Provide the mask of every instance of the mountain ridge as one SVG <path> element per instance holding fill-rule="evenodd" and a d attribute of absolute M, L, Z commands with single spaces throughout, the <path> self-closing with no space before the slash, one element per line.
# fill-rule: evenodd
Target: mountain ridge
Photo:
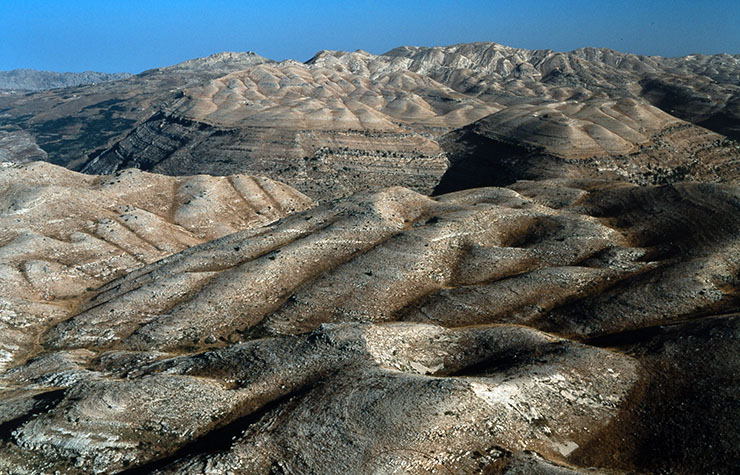
<path fill-rule="evenodd" d="M 276 62 L 252 53 L 219 53 L 148 71 L 125 80 L 21 97 L 0 97 L 0 126 L 26 132 L 16 149 L 30 149 L 25 139 L 31 136 L 47 161 L 89 173 L 111 173 L 130 166 L 172 175 L 204 173 L 222 175 L 245 173 L 266 175 L 294 186 L 315 198 L 326 199 L 371 189 L 379 180 L 431 194 L 451 163 L 476 163 L 478 158 L 453 156 L 449 152 L 487 154 L 493 162 L 508 145 L 530 147 L 548 134 L 562 148 L 546 147 L 542 167 L 529 158 L 528 169 L 573 168 L 559 163 L 570 153 L 597 161 L 605 149 L 622 178 L 647 183 L 696 178 L 697 159 L 725 164 L 737 150 L 722 137 L 740 138 L 740 56 L 723 55 L 677 58 L 645 57 L 604 49 L 586 48 L 564 53 L 547 50 L 524 50 L 491 43 L 469 43 L 442 47 L 400 47 L 378 56 L 362 50 L 351 52 L 322 50 L 304 63 L 293 60 Z M 463 136 L 465 128 L 482 121 L 507 131 L 482 140 L 493 147 L 490 152 L 461 145 L 448 148 L 448 134 Z M 651 169 L 627 171 L 618 163 L 639 150 L 650 152 Z M 656 125 L 667 114 L 692 126 L 678 135 L 661 131 Z M 665 162 L 649 149 L 675 147 L 677 155 Z M 513 180 L 538 176 L 507 168 Z M 719 180 L 734 179 L 730 167 L 723 166 Z M 628 115 L 610 105 L 630 103 Z M 480 176 L 499 166 L 493 163 L 478 169 Z M 688 173 L 670 174 L 664 170 L 678 166 Z M 479 184 L 504 184 L 491 176 Z M 706 127 L 721 136 L 711 136 L 700 127 Z M 669 144 L 665 137 L 680 140 Z"/>
<path fill-rule="evenodd" d="M 90 71 L 76 72 L 57 72 L 41 70 L 27 69 L 15 69 L 6 71 L 0 70 L 0 90 L 13 91 L 38 91 L 70 87 L 124 79 L 131 77 L 131 73 L 106 73 Z"/>
<path fill-rule="evenodd" d="M 5 368 L 0 368 L 0 467 L 13 472 L 121 472 L 129 469 L 160 473 L 246 472 L 267 474 L 277 465 L 288 471 L 373 473 L 377 471 L 529 473 L 660 472 L 732 471 L 737 454 L 737 357 L 740 188 L 735 184 L 695 183 L 641 187 L 619 181 L 560 179 L 517 182 L 509 186 L 471 189 L 431 198 L 401 187 L 386 188 L 317 205 L 281 184 L 271 185 L 298 208 L 248 228 L 206 242 L 176 243 L 171 232 L 141 234 L 148 195 L 159 197 L 151 212 L 166 216 L 170 199 L 214 220 L 198 219 L 184 223 L 192 234 L 215 232 L 246 210 L 237 208 L 226 179 L 215 177 L 164 177 L 131 170 L 104 177 L 82 176 L 53 165 L 39 163 L 4 169 L 0 217 L 39 226 L 42 221 L 31 215 L 30 204 L 44 198 L 37 211 L 77 221 L 85 230 L 100 208 L 84 206 L 80 217 L 55 203 L 92 199 L 79 182 L 133 204 L 113 203 L 93 233 L 137 252 L 145 261 L 123 273 L 101 274 L 83 264 L 80 274 L 59 272 L 53 260 L 78 259 L 81 233 L 51 242 L 24 233 L 0 248 L 0 269 L 6 277 L 33 285 L 33 291 L 14 290 L 34 304 L 4 315 L 0 351 Z M 66 196 L 60 194 L 54 175 L 67 177 Z M 139 233 L 138 239 L 121 240 L 127 228 Z M 144 258 L 144 250 L 167 255 L 162 259 Z M 40 180 L 26 186 L 12 175 Z M 251 210 L 269 212 L 270 199 Z M 209 215 L 208 202 L 226 212 Z M 95 258 L 110 259 L 110 252 L 93 252 Z"/>
<path fill-rule="evenodd" d="M 435 48 L 403 47 L 386 53 L 320 51 L 308 61 L 272 61 L 252 53 L 218 53 L 111 82 L 35 93 L 0 95 L 0 473 L 471 473 L 512 474 L 735 473 L 740 454 L 740 173 L 738 56 L 652 58 L 594 48 L 567 52 L 519 50 L 488 42 Z"/>
<path fill-rule="evenodd" d="M 648 149 L 665 136 L 662 131 L 673 118 L 641 97 L 643 86 L 638 79 L 661 68 L 658 57 L 645 64 L 639 57 L 606 50 L 584 49 L 572 54 L 514 49 L 490 42 L 431 48 L 399 48 L 380 56 L 360 50 L 351 52 L 321 50 L 304 64 L 293 61 L 264 62 L 180 91 L 182 95 L 168 104 L 165 110 L 81 168 L 88 173 L 109 173 L 121 167 L 136 166 L 171 174 L 201 172 L 219 174 L 245 171 L 273 176 L 311 194 L 310 184 L 323 179 L 321 198 L 367 189 L 363 176 L 377 182 L 369 167 L 387 171 L 389 183 L 429 192 L 445 163 L 461 161 L 440 145 L 446 134 L 484 120 L 508 132 L 498 134 L 496 141 L 509 144 L 534 145 L 549 133 L 562 148 L 546 147 L 545 153 L 559 160 L 572 157 L 598 160 L 604 150 L 617 158 Z M 697 127 L 686 130 L 681 137 L 694 145 L 673 144 L 679 152 L 672 163 L 652 162 L 661 171 L 674 166 L 696 167 L 690 149 L 714 149 L 720 163 L 737 154 L 735 149 L 720 136 L 711 136 Z M 390 170 L 406 160 L 414 161 L 414 169 L 429 169 L 428 177 L 410 182 Z M 671 178 L 670 174 L 642 169 L 638 179 L 632 171 L 620 177 L 647 183 Z M 731 78 L 734 61 L 715 71 L 717 79 Z M 694 68 L 705 72 L 712 59 L 703 59 Z M 725 165 L 720 179 L 735 179 L 730 169 Z M 371 138 L 379 135 L 397 138 L 392 144 Z M 651 94 L 657 97 L 658 83 L 653 79 Z M 733 89 L 740 99 L 740 88 L 730 85 L 720 87 Z M 740 115 L 740 108 L 731 107 L 725 111 Z M 311 168 L 318 166 L 322 173 L 316 177 Z M 675 118 L 673 125 L 690 123 Z M 202 157 L 212 157 L 204 167 Z M 358 131 L 369 138 L 358 140 Z M 690 112 L 695 115 L 699 111 L 692 105 Z M 326 176 L 337 176 L 328 184 Z"/>

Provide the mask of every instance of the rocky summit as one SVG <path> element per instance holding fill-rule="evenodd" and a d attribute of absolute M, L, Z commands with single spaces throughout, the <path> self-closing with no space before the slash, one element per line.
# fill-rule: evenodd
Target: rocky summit
<path fill-rule="evenodd" d="M 520 474 L 735 473 L 740 453 L 740 147 L 737 142 L 740 57 L 729 55 L 658 58 L 588 48 L 567 53 L 514 49 L 489 42 L 432 48 L 401 47 L 384 54 L 322 51 L 306 62 L 269 60 L 253 53 L 223 53 L 105 83 L 0 98 L 0 473 L 467 473 Z"/>

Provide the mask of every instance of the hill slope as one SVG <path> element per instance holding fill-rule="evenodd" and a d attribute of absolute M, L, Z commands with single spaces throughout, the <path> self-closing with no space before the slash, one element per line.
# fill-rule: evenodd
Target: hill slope
<path fill-rule="evenodd" d="M 38 162 L 24 166 L 0 169 L 0 315 L 0 368 L 19 363 L 35 345 L 35 340 L 44 327 L 75 312 L 80 300 L 90 291 L 113 279 L 197 244 L 241 230 L 258 227 L 311 205 L 311 200 L 291 188 L 263 177 L 238 176 L 226 177 L 201 176 L 174 178 L 130 170 L 107 177 L 94 177 L 77 173 L 49 164 Z"/>
<path fill-rule="evenodd" d="M 322 51 L 306 63 L 271 61 L 251 53 L 223 53 L 107 83 L 0 98 L 0 472 L 31 473 L 734 473 L 740 454 L 740 358 L 740 146 L 737 141 L 739 57 L 727 55 L 656 58 L 588 48 L 567 53 L 513 49 L 489 42 L 433 48 L 400 47 L 383 55 Z M 99 175 L 82 174 L 32 159 L 40 158 Z"/>
<path fill-rule="evenodd" d="M 426 194 L 435 189 L 450 162 L 459 160 L 445 149 L 445 135 L 491 115 L 491 121 L 536 110 L 555 109 L 564 119 L 583 120 L 570 115 L 575 108 L 563 104 L 632 101 L 641 118 L 661 116 L 649 106 L 663 109 L 662 122 L 671 121 L 665 114 L 736 139 L 740 120 L 740 58 L 731 55 L 691 56 L 680 58 L 648 57 L 590 48 L 564 53 L 547 50 L 515 49 L 493 43 L 474 43 L 432 48 L 401 47 L 379 56 L 364 52 L 321 51 L 305 64 L 290 60 L 277 63 L 251 53 L 224 53 L 146 72 L 125 80 L 22 96 L 0 97 L 0 124 L 28 131 L 51 162 L 91 173 L 110 173 L 129 166 L 172 175 L 206 173 L 213 174 L 256 173 L 284 181 L 315 197 L 326 199 L 373 188 L 375 183 L 407 186 Z M 621 154 L 645 144 L 652 137 L 638 130 L 623 137 L 615 121 L 600 120 L 583 134 L 622 144 L 615 149 Z M 507 138 L 516 146 L 529 145 L 543 129 L 521 127 Z M 659 167 L 691 166 L 696 157 L 680 150 L 671 163 L 655 164 Z M 554 127 L 548 132 L 565 146 L 574 136 L 571 129 Z M 708 136 L 695 127 L 682 132 L 690 142 L 700 143 Z M 713 155 L 711 143 L 724 140 L 720 137 L 698 145 L 707 157 Z M 720 145 L 713 160 L 720 161 L 735 151 Z M 563 146 L 556 155 L 585 153 L 590 149 L 569 150 Z M 660 132 L 650 125 L 652 135 Z"/>
<path fill-rule="evenodd" d="M 174 473 L 239 470 L 262 474 L 279 467 L 286 472 L 373 473 L 382 470 L 464 472 L 591 467 L 644 471 L 727 471 L 738 456 L 737 383 L 738 296 L 740 188 L 706 183 L 642 188 L 615 182 L 561 180 L 518 183 L 509 188 L 485 188 L 429 198 L 399 187 L 356 196 L 298 213 L 258 231 L 242 231 L 190 249 L 134 271 L 84 296 L 76 314 L 45 331 L 35 357 L 3 374 L 4 393 L 0 413 L 7 431 L 0 449 L 0 465 L 21 470 L 115 471 L 127 468 Z"/>
<path fill-rule="evenodd" d="M 690 173 L 673 177 L 663 171 L 677 166 L 689 169 L 704 166 L 703 161 L 722 163 L 738 158 L 738 148 L 690 123 L 706 123 L 714 112 L 724 118 L 719 131 L 732 134 L 729 116 L 740 113 L 728 98 L 737 96 L 738 58 L 730 56 L 673 59 L 640 57 L 606 50 L 579 50 L 569 53 L 521 50 L 485 43 L 437 48 L 399 48 L 379 57 L 360 50 L 352 53 L 323 51 L 304 64 L 293 61 L 261 63 L 190 88 L 116 144 L 86 163 L 84 172 L 105 173 L 132 166 L 170 174 L 201 172 L 221 174 L 245 171 L 275 177 L 321 199 L 371 189 L 379 180 L 388 185 L 404 185 L 426 194 L 435 189 L 449 162 L 458 162 L 460 157 L 449 153 L 447 133 L 462 133 L 474 121 L 484 121 L 504 130 L 499 133 L 507 144 L 530 149 L 546 136 L 550 139 L 545 154 L 563 158 L 588 158 L 598 162 L 605 157 L 625 157 L 641 149 L 660 146 L 668 128 L 680 127 L 682 146 L 668 145 L 673 158 L 651 154 L 655 172 L 644 170 L 620 174 L 621 178 L 643 183 L 688 178 Z M 694 93 L 681 96 L 696 115 L 677 114 L 689 123 L 651 105 L 649 99 L 668 110 L 656 93 L 644 94 L 642 83 L 680 74 L 682 83 L 704 88 L 715 109 L 698 112 Z M 736 179 L 731 167 L 722 165 L 718 180 Z M 717 91 L 711 93 L 703 86 L 708 80 Z M 676 92 L 670 110 L 679 106 Z"/>

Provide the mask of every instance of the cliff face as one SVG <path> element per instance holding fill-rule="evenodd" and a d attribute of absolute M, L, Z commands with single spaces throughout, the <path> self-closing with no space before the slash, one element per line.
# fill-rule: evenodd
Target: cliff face
<path fill-rule="evenodd" d="M 424 134 L 395 131 L 290 129 L 261 127 L 225 128 L 161 113 L 147 121 L 114 147 L 87 163 L 82 171 L 86 173 L 112 173 L 118 170 L 131 167 L 172 175 L 184 173 L 207 173 L 217 175 L 243 172 L 276 177 L 315 198 L 328 199 L 377 188 L 378 184 L 408 186 L 425 193 L 431 193 L 447 169 L 447 158 L 437 143 Z"/>

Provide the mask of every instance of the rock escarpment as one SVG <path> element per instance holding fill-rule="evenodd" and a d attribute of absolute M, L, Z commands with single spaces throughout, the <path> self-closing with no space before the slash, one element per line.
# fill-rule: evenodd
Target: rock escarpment
<path fill-rule="evenodd" d="M 430 194 L 447 169 L 447 159 L 437 143 L 423 134 L 394 131 L 296 129 L 275 127 L 224 128 L 165 114 L 158 114 L 140 126 L 114 147 L 89 162 L 82 171 L 89 173 L 112 173 L 116 170 L 130 167 L 152 170 L 159 173 L 177 175 L 186 170 L 215 174 L 244 172 L 276 177 L 312 197 L 329 199 L 378 188 L 378 184 L 389 185 L 405 185 Z"/>
<path fill-rule="evenodd" d="M 184 62 L 173 66 L 149 70 L 125 79 L 30 93 L 0 94 L 0 127 L 20 128 L 31 134 L 36 142 L 48 154 L 47 161 L 77 170 L 87 162 L 122 138 L 140 123 L 159 111 L 165 102 L 180 95 L 179 89 L 196 85 L 236 70 L 240 70 L 269 60 L 253 53 L 223 53 Z"/>
<path fill-rule="evenodd" d="M 734 184 L 688 184 L 641 187 L 613 181 L 558 179 L 463 191 L 430 198 L 401 187 L 357 195 L 293 214 L 265 227 L 224 236 L 141 267 L 84 295 L 74 314 L 45 331 L 31 359 L 2 373 L 0 466 L 20 471 L 153 471 L 179 473 L 229 472 L 477 473 L 578 472 L 594 466 L 607 471 L 729 472 L 738 456 L 737 379 L 738 297 L 740 189 Z"/>
<path fill-rule="evenodd" d="M 536 180 L 563 177 L 630 181 L 639 185 L 673 183 L 685 181 L 720 182 L 737 182 L 740 178 L 740 145 L 718 134 L 680 120 L 644 102 L 624 98 L 617 100 L 592 99 L 585 101 L 551 102 L 537 105 L 525 104 L 510 107 L 446 135 L 440 141 L 450 163 L 434 192 L 441 193 L 482 186 L 505 185 L 524 179 Z"/>

